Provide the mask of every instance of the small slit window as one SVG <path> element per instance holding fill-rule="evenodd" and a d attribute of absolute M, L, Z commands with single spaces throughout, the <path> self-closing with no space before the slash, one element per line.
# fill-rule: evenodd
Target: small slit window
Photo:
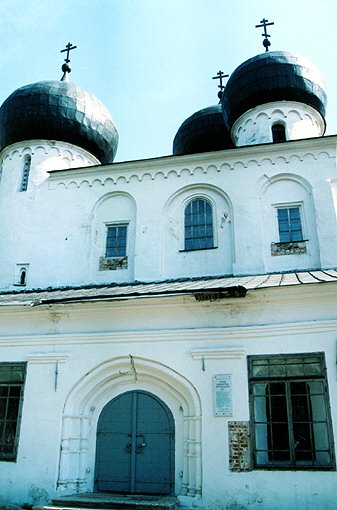
<path fill-rule="evenodd" d="M 283 142 L 286 141 L 286 134 L 285 125 L 280 123 L 277 123 L 272 126 L 272 135 L 273 143 Z"/>
<path fill-rule="evenodd" d="M 25 285 L 26 283 L 26 270 L 24 267 L 23 270 L 22 268 L 20 272 L 19 283 L 21 285 Z"/>
<path fill-rule="evenodd" d="M 23 169 L 21 182 L 20 187 L 20 191 L 23 192 L 27 190 L 28 186 L 30 169 L 31 167 L 31 158 L 30 156 L 26 156 L 24 160 L 24 165 Z"/>
<path fill-rule="evenodd" d="M 199 198 L 188 203 L 185 209 L 185 250 L 194 250 L 212 248 L 214 247 L 213 230 L 213 213 L 211 204 L 206 200 Z"/>

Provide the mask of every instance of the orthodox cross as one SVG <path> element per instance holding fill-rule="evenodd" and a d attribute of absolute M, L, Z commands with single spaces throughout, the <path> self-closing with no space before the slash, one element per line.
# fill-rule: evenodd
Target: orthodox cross
<path fill-rule="evenodd" d="M 217 74 L 216 76 L 212 77 L 212 79 L 215 79 L 219 80 L 219 84 L 218 87 L 220 90 L 218 94 L 219 99 L 221 100 L 222 94 L 225 87 L 223 84 L 223 78 L 230 76 L 225 74 L 220 70 Z"/>
<path fill-rule="evenodd" d="M 267 53 L 269 51 L 269 47 L 271 44 L 269 40 L 267 39 L 271 36 L 267 33 L 266 28 L 267 26 L 274 25 L 274 22 L 268 22 L 268 20 L 264 18 L 260 22 L 260 24 L 255 26 L 257 28 L 263 27 L 264 29 L 264 33 L 261 35 L 264 37 L 263 44 L 264 48 L 265 47 Z"/>
<path fill-rule="evenodd" d="M 72 43 L 69 42 L 66 46 L 67 47 L 59 52 L 67 52 L 66 58 L 65 61 L 67 63 L 71 62 L 70 61 L 69 57 L 70 51 L 77 48 L 77 46 L 73 46 Z"/>
<path fill-rule="evenodd" d="M 77 46 L 73 46 L 70 42 L 65 46 L 67 47 L 59 52 L 63 53 L 61 52 L 67 52 L 65 62 L 62 66 L 63 75 L 61 79 L 61 81 L 68 81 L 68 76 L 71 71 L 70 59 L 69 58 L 70 51 L 76 48 L 77 48 Z"/>

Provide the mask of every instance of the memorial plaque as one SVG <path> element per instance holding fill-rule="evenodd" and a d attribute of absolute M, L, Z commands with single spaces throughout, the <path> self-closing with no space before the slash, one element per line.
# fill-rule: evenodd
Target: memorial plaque
<path fill-rule="evenodd" d="M 232 391 L 231 374 L 219 374 L 214 376 L 214 408 L 215 416 L 232 416 Z"/>

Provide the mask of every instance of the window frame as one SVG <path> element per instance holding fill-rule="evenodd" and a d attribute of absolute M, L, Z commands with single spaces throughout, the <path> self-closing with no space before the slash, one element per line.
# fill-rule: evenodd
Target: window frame
<path fill-rule="evenodd" d="M 0 380 L 0 384 L 1 400 L 6 399 L 4 414 L 3 417 L 1 413 L 0 426 L 0 461 L 11 462 L 16 462 L 18 450 L 22 416 L 22 410 L 24 398 L 24 393 L 27 369 L 27 362 L 1 362 L 0 367 L 12 367 L 11 375 L 17 366 L 22 369 L 21 373 L 22 381 L 17 381 L 13 380 L 3 381 Z M 5 444 L 4 444 L 6 425 L 7 427 L 9 421 L 15 421 L 15 436 L 12 444 L 13 448 L 13 452 L 4 452 Z M 20 387 L 19 396 L 15 396 L 15 400 L 19 400 L 15 417 L 8 418 L 9 410 L 9 403 L 12 397 L 10 388 L 15 387 Z M 8 388 L 7 399 L 4 391 L 1 390 L 1 388 Z M 1 428 L 2 421 L 4 425 L 2 430 L 2 426 Z M 2 407 L 0 401 L 0 408 Z"/>
<path fill-rule="evenodd" d="M 121 259 L 126 258 L 128 257 L 129 247 L 129 222 L 127 221 L 117 221 L 115 222 L 111 222 L 105 223 L 105 235 L 104 254 L 104 258 L 111 259 Z M 108 236 L 109 228 L 117 228 L 120 227 L 126 227 L 125 255 L 112 255 L 112 256 L 107 254 L 108 246 L 107 247 L 108 240 Z"/>
<path fill-rule="evenodd" d="M 15 275 L 13 285 L 16 286 L 24 287 L 27 285 L 27 281 L 29 269 L 29 263 L 24 263 L 26 264 L 16 264 Z M 23 282 L 22 279 L 22 274 L 24 271 L 25 275 Z"/>
<path fill-rule="evenodd" d="M 304 219 L 305 219 L 304 212 L 304 204 L 301 202 L 295 202 L 291 203 L 283 203 L 273 204 L 274 212 L 275 234 L 275 238 L 277 238 L 276 244 L 299 243 L 304 242 L 308 240 L 307 235 L 306 225 Z M 288 211 L 291 209 L 297 209 L 298 207 L 299 213 L 300 221 L 302 236 L 302 240 L 293 240 L 291 239 L 287 241 L 281 241 L 281 235 L 279 222 L 278 215 L 278 211 L 282 209 L 287 209 Z M 289 232 L 291 235 L 291 230 Z"/>
<path fill-rule="evenodd" d="M 248 369 L 249 398 L 251 431 L 251 446 L 253 465 L 255 469 L 279 470 L 318 470 L 323 471 L 336 469 L 331 411 L 325 357 L 324 353 L 320 352 L 310 353 L 275 355 L 252 355 L 247 357 Z M 278 361 L 284 362 L 278 365 L 285 366 L 285 372 L 290 370 L 291 362 L 297 359 L 303 366 L 303 375 L 288 375 L 284 376 L 270 375 L 271 367 L 276 367 Z M 260 362 L 263 367 L 263 361 L 268 361 L 269 376 L 253 376 L 253 362 Z M 315 417 L 312 410 L 312 404 L 319 396 L 324 404 L 324 412 L 325 420 Z M 315 431 L 315 426 L 324 424 L 328 447 L 320 448 L 315 445 L 319 439 L 319 433 Z M 310 364 L 308 360 L 319 359 L 321 371 L 319 374 L 305 374 L 305 363 Z M 289 459 L 285 460 L 275 458 L 287 452 L 277 445 L 273 448 L 275 437 L 278 443 L 286 439 L 288 443 Z M 311 413 L 307 420 L 296 418 L 296 412 L 303 412 L 303 402 L 304 398 L 307 405 L 307 410 Z M 260 414 L 259 399 L 261 404 L 265 398 L 265 420 L 256 419 L 255 407 Z M 302 394 L 291 390 L 291 386 L 299 383 L 306 383 L 306 393 Z M 271 384 L 284 384 L 285 390 L 284 394 L 270 392 Z M 321 393 L 308 392 L 309 383 L 321 382 Z M 296 433 L 301 438 L 302 444 L 309 439 L 311 448 L 296 449 L 299 443 L 295 438 Z M 324 452 L 331 460 L 324 463 L 315 462 L 317 453 Z M 306 426 L 310 429 L 310 439 L 300 436 L 299 432 Z M 276 397 L 277 406 L 276 419 L 271 418 L 274 412 L 271 402 Z M 266 457 L 270 457 L 267 462 L 258 462 L 258 452 Z M 283 422 L 280 416 L 282 404 L 284 406 L 287 420 Z M 284 425 L 288 431 L 288 435 L 285 439 L 285 434 L 280 434 L 280 425 Z M 263 442 L 256 431 L 259 425 L 262 431 L 264 426 L 264 434 Z M 267 385 L 265 394 L 260 393 L 256 385 Z M 268 445 L 263 449 L 257 447 L 258 440 Z M 296 458 L 311 454 L 311 459 Z M 275 436 L 273 428 L 278 429 L 279 434 Z M 285 397 L 285 406 L 282 402 L 281 397 Z"/>
<path fill-rule="evenodd" d="M 183 213 L 182 244 L 182 249 L 178 251 L 185 252 L 196 251 L 209 250 L 217 248 L 217 244 L 215 224 L 216 213 L 214 202 L 210 198 L 203 195 L 196 195 L 191 197 L 184 201 L 182 215 Z M 196 239 L 192 237 L 188 238 L 186 236 L 186 227 L 193 227 L 193 225 L 186 225 L 186 210 L 192 203 L 197 201 L 201 201 L 208 205 L 210 208 L 212 224 L 212 246 L 190 247 L 186 247 L 186 241 Z M 202 236 L 204 237 L 199 237 L 199 239 L 206 239 L 210 236 Z M 207 223 L 203 223 L 202 227 L 207 228 Z"/>

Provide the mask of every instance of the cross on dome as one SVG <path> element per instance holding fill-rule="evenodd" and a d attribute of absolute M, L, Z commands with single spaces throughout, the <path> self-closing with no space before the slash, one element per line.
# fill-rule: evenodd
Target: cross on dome
<path fill-rule="evenodd" d="M 229 77 L 230 76 L 225 74 L 221 71 L 222 70 L 218 71 L 217 75 L 211 78 L 214 79 L 219 80 L 219 84 L 218 87 L 220 90 L 218 93 L 218 98 L 221 100 L 223 90 L 225 87 L 223 84 L 223 78 Z"/>
<path fill-rule="evenodd" d="M 72 43 L 69 42 L 63 50 L 60 50 L 61 54 L 63 52 L 67 52 L 65 60 L 65 62 L 62 66 L 63 75 L 61 79 L 61 81 L 68 81 L 68 73 L 70 73 L 71 72 L 70 59 L 69 60 L 70 51 L 77 48 L 77 46 L 73 46 Z"/>
<path fill-rule="evenodd" d="M 71 50 L 78 48 L 76 47 L 78 46 L 73 46 L 72 43 L 69 42 L 66 46 L 67 47 L 59 52 L 63 53 L 61 52 L 67 52 L 67 55 L 65 61 L 66 63 L 70 62 L 69 55 Z"/>
<path fill-rule="evenodd" d="M 264 33 L 263 31 L 262 36 L 264 37 L 263 44 L 264 48 L 265 47 L 267 53 L 269 51 L 269 47 L 271 44 L 268 38 L 271 37 L 270 34 L 267 33 L 266 28 L 267 26 L 274 25 L 274 22 L 268 22 L 268 20 L 264 18 L 260 22 L 260 24 L 255 26 L 255 28 L 264 28 Z"/>

